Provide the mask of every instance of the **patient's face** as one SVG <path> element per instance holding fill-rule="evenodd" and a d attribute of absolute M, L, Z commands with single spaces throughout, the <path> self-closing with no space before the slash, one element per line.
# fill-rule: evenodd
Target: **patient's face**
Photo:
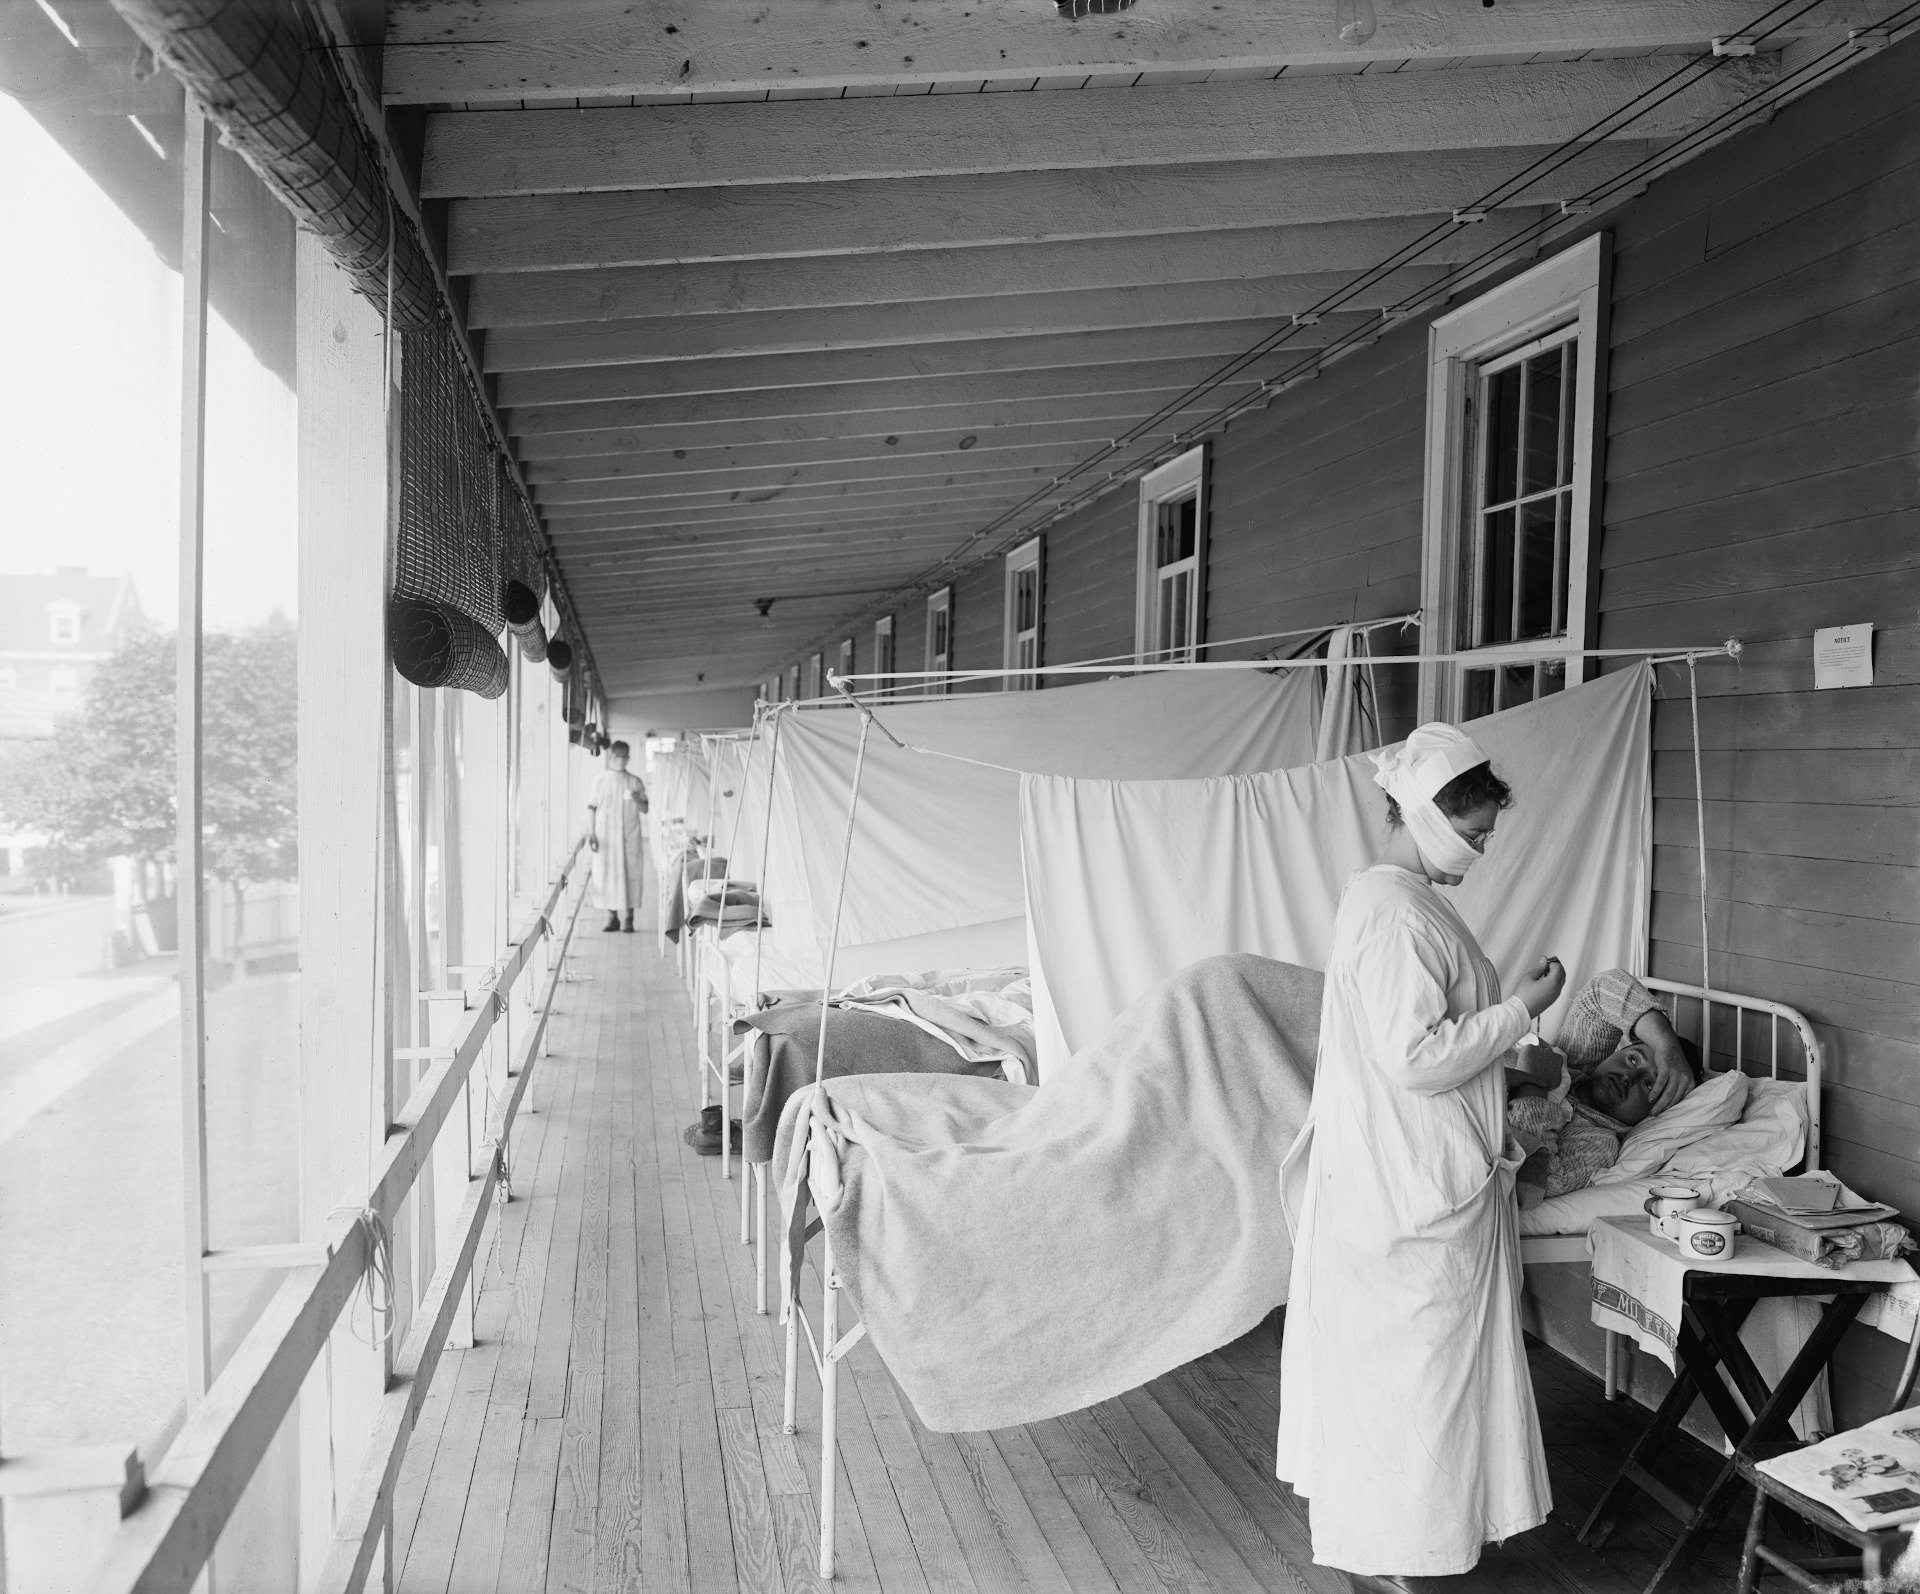
<path fill-rule="evenodd" d="M 1631 1126 L 1639 1124 L 1649 1115 L 1658 1073 L 1646 1045 L 1637 1042 L 1621 1047 L 1596 1066 L 1586 1085 L 1586 1098 L 1591 1106 L 1624 1124 Z"/>

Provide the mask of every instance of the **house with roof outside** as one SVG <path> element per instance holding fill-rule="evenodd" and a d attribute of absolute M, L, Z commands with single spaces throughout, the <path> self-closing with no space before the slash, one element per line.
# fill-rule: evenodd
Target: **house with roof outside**
<path fill-rule="evenodd" d="M 91 573 L 85 566 L 60 566 L 49 573 L 0 575 L 0 755 L 21 743 L 53 737 L 61 717 L 79 712 L 91 673 L 146 623 L 131 577 Z M 18 874 L 35 837 L 15 831 L 0 814 L 0 842 L 9 876 Z"/>

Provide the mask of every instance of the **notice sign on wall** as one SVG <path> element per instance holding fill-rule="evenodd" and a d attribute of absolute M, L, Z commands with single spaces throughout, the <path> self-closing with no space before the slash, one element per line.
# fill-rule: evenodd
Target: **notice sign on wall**
<path fill-rule="evenodd" d="M 1867 686 L 1873 683 L 1872 642 L 1874 627 L 1870 624 L 1816 630 L 1814 638 L 1815 689 Z"/>

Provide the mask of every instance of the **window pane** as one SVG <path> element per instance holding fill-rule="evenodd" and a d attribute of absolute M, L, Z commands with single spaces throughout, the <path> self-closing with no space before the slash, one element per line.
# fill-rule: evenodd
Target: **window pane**
<path fill-rule="evenodd" d="M 1470 720 L 1485 716 L 1493 712 L 1493 671 L 1481 669 L 1471 669 L 1463 672 L 1463 719 Z"/>
<path fill-rule="evenodd" d="M 1156 568 L 1164 568 L 1192 556 L 1195 551 L 1197 523 L 1197 495 L 1160 503 L 1156 508 L 1157 539 Z"/>
<path fill-rule="evenodd" d="M 1513 640 L 1512 606 L 1515 553 L 1515 513 L 1511 508 L 1484 514 L 1480 574 L 1480 596 L 1477 644 L 1488 645 Z"/>
<path fill-rule="evenodd" d="M 1561 405 L 1561 454 L 1558 480 L 1560 484 L 1570 484 L 1573 478 L 1574 428 L 1578 342 L 1572 341 L 1564 345 L 1563 386 L 1564 393 Z"/>
<path fill-rule="evenodd" d="M 1564 689 L 1566 682 L 1566 664 L 1562 661 L 1556 660 L 1544 662 L 1538 666 L 1538 694 L 1542 697 L 1556 693 Z"/>
<path fill-rule="evenodd" d="M 1532 663 L 1505 666 L 1500 670 L 1499 707 L 1506 710 L 1534 700 L 1535 667 Z"/>
<path fill-rule="evenodd" d="M 1520 615 L 1516 639 L 1530 639 L 1553 634 L 1555 615 L 1564 610 L 1557 583 L 1563 579 L 1556 567 L 1558 510 L 1564 495 L 1556 494 L 1551 497 L 1532 500 L 1522 505 L 1519 556 Z"/>
<path fill-rule="evenodd" d="M 1516 495 L 1521 366 L 1514 366 L 1494 374 L 1483 383 L 1483 418 L 1484 444 L 1483 505 L 1493 505 L 1511 501 Z"/>
<path fill-rule="evenodd" d="M 1562 350 L 1558 346 L 1527 361 L 1524 473 L 1524 492 L 1533 493 L 1558 485 L 1562 439 L 1561 414 L 1563 401 Z"/>
<path fill-rule="evenodd" d="M 8 316 L 0 463 L 9 486 L 4 520 L 12 604 L 0 627 L 13 725 L 0 759 L 0 831 L 8 836 L 0 925 L 0 1442 L 16 1457 L 72 1445 L 157 1445 L 177 1428 L 187 1393 L 173 817 L 181 284 L 175 268 L 179 237 L 179 118 L 150 120 L 174 158 L 157 156 L 119 119 L 97 115 L 97 80 L 85 68 L 51 77 L 26 104 L 0 93 L 0 152 L 18 230 L 0 265 Z M 73 1587 L 96 1559 L 116 1513 L 98 1497 L 9 1498 L 3 1512 L 9 1589 Z M 108 197 L 138 189 L 152 238 Z M 79 132 L 85 167 L 42 127 L 45 121 Z"/>

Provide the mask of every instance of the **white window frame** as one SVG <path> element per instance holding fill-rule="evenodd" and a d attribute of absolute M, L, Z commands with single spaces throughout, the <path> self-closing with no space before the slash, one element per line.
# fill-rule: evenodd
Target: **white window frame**
<path fill-rule="evenodd" d="M 1430 324 L 1422 566 L 1423 639 L 1429 652 L 1461 652 L 1465 602 L 1465 565 L 1477 486 L 1472 401 L 1480 366 L 1569 326 L 1577 343 L 1566 633 L 1545 646 L 1571 655 L 1588 648 L 1596 629 L 1598 498 L 1602 477 L 1602 411 L 1606 389 L 1607 320 L 1611 253 L 1609 233 L 1589 237 Z M 1447 663 L 1420 666 L 1419 719 L 1458 721 L 1464 702 L 1463 666 Z M 1538 641 L 1471 649 L 1496 667 L 1505 655 L 1540 656 L 1544 644 Z M 1565 679 L 1569 687 L 1589 677 L 1591 660 L 1568 658 Z"/>
<path fill-rule="evenodd" d="M 838 646 L 835 673 L 843 678 L 854 674 L 856 657 L 856 639 L 850 635 L 841 640 Z"/>
<path fill-rule="evenodd" d="M 784 675 L 784 700 L 790 702 L 797 701 L 799 696 L 801 666 L 797 663 L 790 666 Z"/>
<path fill-rule="evenodd" d="M 953 634 L 952 629 L 953 594 L 951 586 L 945 586 L 928 595 L 926 610 L 925 668 L 930 674 L 925 687 L 927 695 L 946 695 L 951 688 L 947 677 L 952 667 Z M 937 617 L 944 617 L 945 649 L 936 652 Z"/>
<path fill-rule="evenodd" d="M 75 645 L 81 640 L 82 618 L 80 607 L 71 601 L 61 600 L 48 604 L 49 630 L 50 643 L 57 645 Z"/>
<path fill-rule="evenodd" d="M 824 652 L 816 651 L 807 658 L 806 667 L 805 690 L 803 701 L 813 701 L 820 698 L 824 689 Z"/>
<path fill-rule="evenodd" d="M 1004 565 L 1003 666 L 1007 670 L 1038 668 L 1042 661 L 1042 638 L 1044 607 L 1044 572 L 1042 558 L 1042 539 L 1036 536 L 1006 555 Z M 1020 575 L 1032 573 L 1034 602 L 1033 625 L 1023 630 L 1018 628 L 1017 593 Z M 1010 691 L 1026 691 L 1038 688 L 1039 678 L 1033 675 L 1003 677 L 1003 689 Z"/>
<path fill-rule="evenodd" d="M 1187 662 L 1196 658 L 1204 628 L 1208 522 L 1206 446 L 1202 443 L 1141 478 L 1138 526 L 1136 604 L 1136 662 Z M 1162 572 L 1157 565 L 1156 516 L 1161 504 L 1191 495 L 1196 499 L 1195 554 Z M 1185 573 L 1187 643 L 1163 661 L 1155 644 L 1160 628 L 1162 596 L 1172 580 Z"/>
<path fill-rule="evenodd" d="M 877 678 L 873 684 L 877 691 L 891 691 L 894 685 L 893 673 L 897 667 L 895 616 L 890 613 L 875 620 L 873 636 L 874 652 L 873 672 Z"/>

